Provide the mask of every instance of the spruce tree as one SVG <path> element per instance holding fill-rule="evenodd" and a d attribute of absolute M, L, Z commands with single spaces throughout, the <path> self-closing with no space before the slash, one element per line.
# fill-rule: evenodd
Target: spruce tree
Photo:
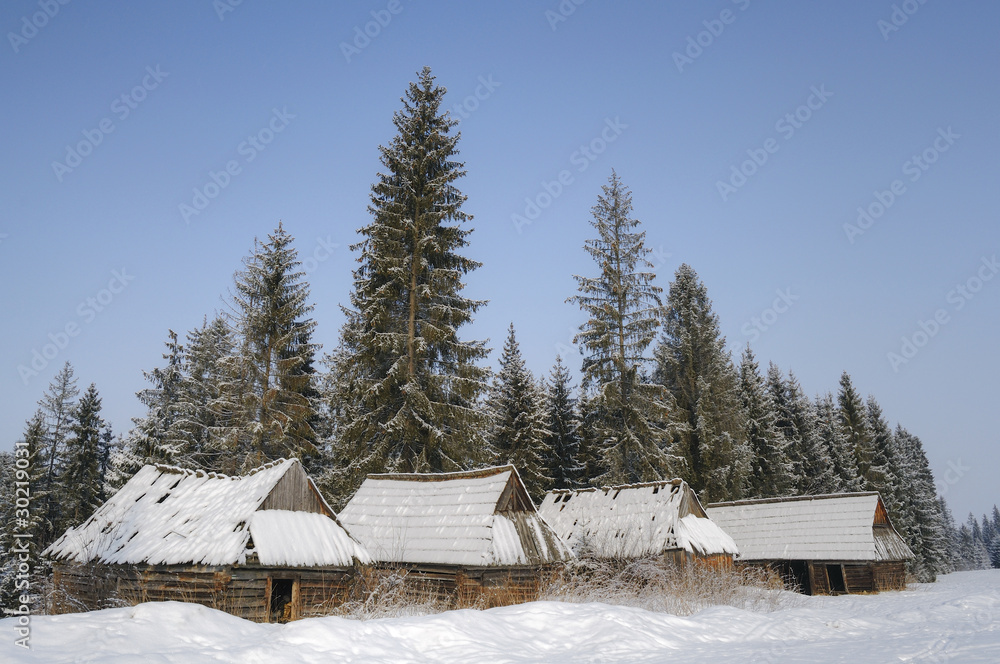
<path fill-rule="evenodd" d="M 66 443 L 63 474 L 61 480 L 65 492 L 61 498 L 63 509 L 63 519 L 57 528 L 57 533 L 68 527 L 80 524 L 100 506 L 103 493 L 103 478 L 100 474 L 101 436 L 105 423 L 100 415 L 102 404 L 95 385 L 92 383 L 81 398 L 75 412 L 75 417 L 71 427 L 72 434 Z"/>
<path fill-rule="evenodd" d="M 719 328 L 719 323 L 704 285 L 690 266 L 682 264 L 677 271 L 668 293 L 663 334 L 655 353 L 656 363 L 655 380 L 666 387 L 676 405 L 679 419 L 685 426 L 680 430 L 676 448 L 686 465 L 685 478 L 703 501 L 721 501 L 742 498 L 751 465 L 743 426 L 744 420 L 739 394 L 739 379 Z"/>
<path fill-rule="evenodd" d="M 837 399 L 838 407 L 838 419 L 841 430 L 853 454 L 861 484 L 861 489 L 866 490 L 879 484 L 881 480 L 876 476 L 879 469 L 872 469 L 873 453 L 870 427 L 864 402 L 854 387 L 849 375 L 845 370 L 841 377 Z"/>
<path fill-rule="evenodd" d="M 794 493 L 812 495 L 831 493 L 836 490 L 837 484 L 828 450 L 818 434 L 815 407 L 804 393 L 794 374 L 790 371 L 786 379 L 777 366 L 770 363 L 767 376 L 767 388 L 775 404 L 777 415 L 777 426 L 788 442 L 788 453 L 792 466 L 792 476 L 795 484 Z"/>
<path fill-rule="evenodd" d="M 134 453 L 146 463 L 175 463 L 185 450 L 186 442 L 179 433 L 179 421 L 182 416 L 182 397 L 180 393 L 183 375 L 184 350 L 174 330 L 168 330 L 167 352 L 162 356 L 166 362 L 164 367 L 142 372 L 143 376 L 152 386 L 136 393 L 137 398 L 147 409 L 147 415 L 135 419 L 131 437 Z"/>
<path fill-rule="evenodd" d="M 751 457 L 751 470 L 747 483 L 746 496 L 754 498 L 778 497 L 791 495 L 794 490 L 793 468 L 788 455 L 788 442 L 778 424 L 777 410 L 770 392 L 765 389 L 764 381 L 751 348 L 748 343 L 743 352 L 740 367 L 740 392 L 745 418 L 745 434 Z"/>
<path fill-rule="evenodd" d="M 341 370 L 336 391 L 342 421 L 337 424 L 337 456 L 350 464 L 339 471 L 356 483 L 368 471 L 450 471 L 469 467 L 489 459 L 482 435 L 485 422 L 476 402 L 487 387 L 488 370 L 476 364 L 489 352 L 482 341 L 461 341 L 458 332 L 485 302 L 463 296 L 463 277 L 481 265 L 457 252 L 468 245 L 470 215 L 461 209 L 467 198 L 456 185 L 466 171 L 456 158 L 460 133 L 451 133 L 457 123 L 441 106 L 446 89 L 437 85 L 428 67 L 409 86 L 393 119 L 397 133 L 388 145 L 380 148 L 383 170 L 370 193 L 372 221 L 358 232 L 365 238 L 351 249 L 360 252 L 350 304 L 336 355 L 350 366 L 336 362 L 334 371 Z"/>
<path fill-rule="evenodd" d="M 46 545 L 62 533 L 58 528 L 63 521 L 62 507 L 56 495 L 62 469 L 58 461 L 63 458 L 65 444 L 72 425 L 77 397 L 79 393 L 71 364 L 67 361 L 50 384 L 38 404 L 43 415 L 45 428 L 44 453 L 46 472 L 40 483 L 40 490 L 45 493 L 41 540 Z"/>
<path fill-rule="evenodd" d="M 578 304 L 588 318 L 574 339 L 584 355 L 582 389 L 593 391 L 587 406 L 592 409 L 594 433 L 605 472 L 600 481 L 606 484 L 656 480 L 674 474 L 675 461 L 669 451 L 671 429 L 668 425 L 667 393 L 645 377 L 651 361 L 646 352 L 659 328 L 660 288 L 653 284 L 652 265 L 646 257 L 651 252 L 644 244 L 645 232 L 639 230 L 640 221 L 632 217 L 631 193 L 614 171 L 592 210 L 592 222 L 598 237 L 585 242 L 585 249 L 598 265 L 599 277 L 575 276 L 579 293 L 567 300 Z"/>
<path fill-rule="evenodd" d="M 314 307 L 308 303 L 309 290 L 290 236 L 280 224 L 264 243 L 256 240 L 250 256 L 244 259 L 244 269 L 235 274 L 230 325 L 238 341 L 234 354 L 223 360 L 225 374 L 222 393 L 212 406 L 218 416 L 223 448 L 229 450 L 231 461 L 242 462 L 243 470 L 280 457 L 298 458 L 315 453 L 316 437 L 311 425 L 316 411 L 310 397 L 312 393 L 312 361 L 318 346 L 310 341 L 315 322 L 308 317 Z"/>
<path fill-rule="evenodd" d="M 545 428 L 544 413 L 541 407 L 543 398 L 531 373 L 525 366 L 512 323 L 500 359 L 499 367 L 488 395 L 486 405 L 491 417 L 491 429 L 488 439 L 498 464 L 511 464 L 516 467 L 529 494 L 536 499 L 540 498 L 551 485 L 552 479 L 546 475 L 544 461 L 549 452 L 543 447 L 549 431 Z"/>
<path fill-rule="evenodd" d="M 949 573 L 952 568 L 948 522 L 952 519 L 943 500 L 938 500 L 934 478 L 921 441 L 898 425 L 893 436 L 899 458 L 898 465 L 901 477 L 902 510 L 905 515 L 903 525 L 906 538 L 916 557 L 910 564 L 910 570 L 918 580 L 925 582 L 933 581 L 937 574 Z"/>
<path fill-rule="evenodd" d="M 828 392 L 825 396 L 817 398 L 815 407 L 816 411 L 817 433 L 822 445 L 825 449 L 831 462 L 833 475 L 835 479 L 834 492 L 852 492 L 861 491 L 863 487 L 863 482 L 859 475 L 853 449 L 844 433 L 840 424 L 839 414 L 832 395 Z"/>
<path fill-rule="evenodd" d="M 575 489 L 585 485 L 585 465 L 581 459 L 580 420 L 572 390 L 570 373 L 558 354 L 555 363 L 551 371 L 546 391 L 546 416 L 545 425 L 547 432 L 544 448 L 547 452 L 546 467 L 546 475 L 552 479 L 552 489 Z"/>
<path fill-rule="evenodd" d="M 224 400 L 227 377 L 226 370 L 227 361 L 235 352 L 236 344 L 233 333 L 224 317 L 217 315 L 210 321 L 205 320 L 200 328 L 189 331 L 186 336 L 185 366 L 182 379 L 179 429 L 184 440 L 184 458 L 182 462 L 184 466 L 221 472 L 226 466 L 225 436 L 226 430 L 215 411 Z"/>

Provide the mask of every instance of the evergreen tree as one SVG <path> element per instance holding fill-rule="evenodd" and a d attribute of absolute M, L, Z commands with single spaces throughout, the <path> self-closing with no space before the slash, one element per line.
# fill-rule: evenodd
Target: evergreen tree
<path fill-rule="evenodd" d="M 236 345 L 233 334 L 224 317 L 216 315 L 211 321 L 205 321 L 200 328 L 187 332 L 185 362 L 180 393 L 182 401 L 179 408 L 181 418 L 178 423 L 179 435 L 184 439 L 184 458 L 180 461 L 184 466 L 222 472 L 228 465 L 225 461 L 225 430 L 215 410 L 224 400 L 227 377 L 226 371 L 227 359 L 235 353 Z"/>
<path fill-rule="evenodd" d="M 944 498 L 939 496 L 936 500 L 941 516 L 941 524 L 943 533 L 947 546 L 946 550 L 947 558 L 947 569 L 943 570 L 944 573 L 958 570 L 960 564 L 960 560 L 958 554 L 958 548 L 959 536 L 953 516 Z"/>
<path fill-rule="evenodd" d="M 719 329 L 719 320 L 714 312 L 705 287 L 691 267 L 683 263 L 678 269 L 668 292 L 663 335 L 655 353 L 657 366 L 654 379 L 666 387 L 675 403 L 679 418 L 685 426 L 679 430 L 676 450 L 686 464 L 685 479 L 704 501 L 722 501 L 742 498 L 750 468 L 743 424 L 744 420 L 739 394 L 739 379 Z"/>
<path fill-rule="evenodd" d="M 298 458 L 315 453 L 316 436 L 311 426 L 316 411 L 312 402 L 312 362 L 317 346 L 310 341 L 315 322 L 307 317 L 313 308 L 308 302 L 309 288 L 303 277 L 292 238 L 280 223 L 265 243 L 257 241 L 250 256 L 244 259 L 244 269 L 235 274 L 231 325 L 239 341 L 235 353 L 223 360 L 225 375 L 222 393 L 212 406 L 219 417 L 218 430 L 222 436 L 221 445 L 230 452 L 232 462 L 242 462 L 243 468 L 228 468 L 233 472 L 257 466 L 280 457 Z"/>
<path fill-rule="evenodd" d="M 639 231 L 640 221 L 632 217 L 631 193 L 613 171 L 592 211 L 592 225 L 597 232 L 597 238 L 586 241 L 585 248 L 597 265 L 600 275 L 596 277 L 575 276 L 579 293 L 567 300 L 577 303 L 589 318 L 574 338 L 584 355 L 582 389 L 593 391 L 593 399 L 588 402 L 594 416 L 593 426 L 605 473 L 600 479 L 605 484 L 655 480 L 673 474 L 674 460 L 668 450 L 671 440 L 667 423 L 666 392 L 645 379 L 645 371 L 652 361 L 646 354 L 659 326 L 660 288 L 653 284 L 652 265 L 646 257 L 651 251 L 644 245 L 645 231 Z"/>
<path fill-rule="evenodd" d="M 100 506 L 103 493 L 103 478 L 100 474 L 101 436 L 105 423 L 100 414 L 102 404 L 95 385 L 92 383 L 81 398 L 75 412 L 75 417 L 71 427 L 72 435 L 67 441 L 62 482 L 65 492 L 61 499 L 63 506 L 63 519 L 56 530 L 57 534 L 68 527 L 80 524 Z"/>
<path fill-rule="evenodd" d="M 147 409 L 147 414 L 141 418 L 135 418 L 131 437 L 134 454 L 146 463 L 160 463 L 171 464 L 177 462 L 185 450 L 186 442 L 180 433 L 178 424 L 183 412 L 181 389 L 183 377 L 184 350 L 174 330 L 168 330 L 167 352 L 162 356 L 166 363 L 165 367 L 143 372 L 143 376 L 152 386 L 136 393 L 137 398 Z"/>
<path fill-rule="evenodd" d="M 859 476 L 853 450 L 840 425 L 839 414 L 832 395 L 828 394 L 817 398 L 815 407 L 817 424 L 817 433 L 822 445 L 825 449 L 831 462 L 833 475 L 835 479 L 834 492 L 854 492 L 862 490 L 863 484 Z"/>
<path fill-rule="evenodd" d="M 1000 568 L 1000 510 L 995 504 L 992 513 L 991 530 L 992 536 L 987 543 L 987 548 L 990 558 L 992 567 L 996 568 Z"/>
<path fill-rule="evenodd" d="M 511 464 L 516 467 L 529 494 L 536 499 L 540 498 L 553 482 L 545 473 L 544 459 L 549 456 L 544 447 L 549 431 L 545 428 L 544 413 L 541 407 L 543 399 L 531 373 L 525 366 L 515 334 L 514 327 L 511 323 L 500 361 L 500 365 L 488 395 L 486 404 L 492 420 L 491 431 L 488 440 L 499 464 Z"/>
<path fill-rule="evenodd" d="M 596 423 L 599 416 L 598 410 L 593 406 L 596 398 L 592 395 L 588 395 L 586 391 L 581 391 L 578 398 L 578 409 L 581 421 L 579 429 L 580 447 L 579 458 L 582 469 L 582 483 L 584 487 L 600 486 L 600 480 L 607 472 L 607 468 L 602 465 L 600 441 L 598 437 Z"/>
<path fill-rule="evenodd" d="M 815 407 L 805 395 L 792 371 L 786 379 L 778 367 L 771 362 L 767 376 L 767 389 L 774 403 L 777 414 L 777 426 L 788 443 L 788 454 L 792 467 L 795 494 L 814 495 L 831 493 L 836 490 L 837 482 L 828 450 L 818 434 Z"/>
<path fill-rule="evenodd" d="M 544 442 L 544 449 L 549 453 L 546 462 L 546 475 L 552 479 L 552 489 L 573 489 L 584 486 L 586 469 L 581 457 L 580 420 L 572 390 L 570 375 L 560 356 L 557 355 L 546 391 L 546 415 L 545 426 L 548 432 Z"/>
<path fill-rule="evenodd" d="M 867 426 L 870 436 L 871 461 L 870 460 L 866 490 L 879 492 L 885 503 L 891 519 L 897 528 L 908 532 L 912 527 L 909 513 L 905 508 L 905 491 L 904 486 L 906 469 L 901 466 L 895 438 L 880 406 L 873 396 L 869 395 L 865 406 Z"/>
<path fill-rule="evenodd" d="M 748 343 L 743 352 L 740 367 L 740 394 L 746 419 L 745 434 L 751 455 L 751 471 L 748 479 L 746 496 L 756 498 L 778 497 L 791 495 L 794 489 L 793 469 L 787 453 L 788 443 L 779 427 L 777 410 L 770 392 L 765 389 L 764 381 L 751 348 Z"/>
<path fill-rule="evenodd" d="M 838 404 L 838 419 L 841 430 L 853 454 L 862 490 L 878 485 L 880 481 L 875 475 L 872 466 L 873 454 L 870 428 L 864 403 L 853 386 L 850 376 L 846 372 L 842 373 L 837 400 Z"/>
<path fill-rule="evenodd" d="M 952 519 L 943 500 L 938 500 L 934 478 L 920 440 L 898 425 L 893 437 L 898 457 L 897 465 L 901 478 L 899 496 L 902 516 L 900 532 L 905 537 L 916 557 L 909 564 L 911 573 L 921 582 L 932 582 L 937 574 L 949 573 L 953 567 L 950 550 L 952 545 L 948 533 L 948 522 Z"/>
<path fill-rule="evenodd" d="M 460 133 L 450 133 L 457 122 L 440 108 L 446 90 L 436 85 L 428 67 L 421 70 L 417 83 L 411 83 L 393 120 L 398 134 L 380 152 L 383 169 L 372 189 L 370 211 L 373 221 L 359 231 L 365 238 L 351 249 L 361 252 L 353 290 L 337 356 L 351 365 L 336 364 L 334 370 L 342 369 L 336 390 L 343 420 L 337 424 L 337 455 L 351 464 L 340 472 L 356 483 L 367 471 L 444 471 L 465 468 L 487 459 L 481 432 L 485 423 L 476 401 L 487 387 L 488 370 L 475 364 L 489 352 L 483 342 L 459 340 L 458 331 L 485 302 L 464 298 L 462 277 L 481 265 L 459 254 L 473 229 L 463 227 L 472 217 L 461 209 L 466 199 L 455 184 L 464 175 L 463 164 L 455 160 Z"/>
<path fill-rule="evenodd" d="M 44 419 L 45 432 L 44 441 L 44 457 L 47 470 L 39 485 L 40 492 L 45 495 L 43 505 L 44 515 L 41 526 L 40 540 L 45 546 L 62 532 L 57 528 L 63 520 L 60 502 L 56 498 L 57 485 L 62 469 L 58 462 L 63 457 L 65 444 L 71 428 L 77 397 L 79 393 L 71 364 L 67 361 L 50 384 L 38 404 Z"/>

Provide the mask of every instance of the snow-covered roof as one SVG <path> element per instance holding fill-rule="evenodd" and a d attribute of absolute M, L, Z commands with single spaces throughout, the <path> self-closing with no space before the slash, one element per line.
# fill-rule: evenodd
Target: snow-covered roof
<path fill-rule="evenodd" d="M 341 522 L 368 550 L 376 560 L 384 562 L 485 566 L 539 565 L 568 559 L 573 555 L 539 516 L 513 465 L 459 473 L 370 475 L 338 516 Z"/>
<path fill-rule="evenodd" d="M 699 555 L 736 554 L 737 546 L 731 537 L 708 518 L 693 491 L 680 479 L 666 481 L 579 490 L 556 490 L 546 494 L 539 509 L 541 515 L 577 554 L 585 552 L 604 558 L 630 558 L 659 554 L 665 551 L 681 549 Z"/>
<path fill-rule="evenodd" d="M 215 565 L 244 564 L 255 549 L 249 547 L 252 540 L 262 564 L 289 566 L 323 565 L 348 566 L 356 559 L 366 563 L 371 557 L 339 525 L 297 460 L 280 460 L 258 468 L 242 478 L 159 465 L 147 465 L 81 525 L 69 529 L 43 553 L 53 559 L 83 563 L 97 561 L 108 564 L 192 564 Z M 287 508 L 289 502 L 301 502 L 310 512 L 267 509 L 268 505 Z M 284 478 L 287 488 L 279 496 L 275 489 Z M 310 494 L 308 502 L 301 499 L 302 492 Z"/>
<path fill-rule="evenodd" d="M 878 561 L 911 559 L 913 554 L 893 528 L 877 492 L 855 493 L 739 501 L 709 505 L 707 511 L 711 518 L 733 537 L 740 549 L 739 559 L 751 561 L 782 560 Z"/>

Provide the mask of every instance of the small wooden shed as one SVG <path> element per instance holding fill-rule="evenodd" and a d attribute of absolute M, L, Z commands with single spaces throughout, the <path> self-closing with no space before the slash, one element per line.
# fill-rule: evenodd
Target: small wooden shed
<path fill-rule="evenodd" d="M 324 608 L 339 602 L 346 592 L 356 564 L 372 562 L 367 552 L 344 529 L 298 461 L 281 459 L 239 478 L 160 465 L 147 465 L 81 525 L 69 529 L 43 553 L 54 561 L 55 612 L 97 609 L 118 602 L 178 600 L 196 602 L 259 622 L 284 621 L 324 613 Z"/>
<path fill-rule="evenodd" d="M 370 474 L 339 515 L 340 522 L 360 541 L 382 567 L 405 570 L 413 586 L 468 606 L 485 597 L 487 605 L 532 601 L 537 595 L 542 571 L 553 564 L 572 558 L 572 553 L 539 516 L 515 468 L 509 465 L 472 471 L 435 474 Z"/>
<path fill-rule="evenodd" d="M 653 555 L 661 556 L 678 564 L 694 561 L 723 566 L 731 565 L 738 545 L 707 516 L 694 491 L 681 479 L 665 481 L 577 490 L 555 490 L 546 494 L 538 511 L 577 555 L 588 555 L 603 559 L 626 560 Z"/>
<path fill-rule="evenodd" d="M 707 510 L 712 519 L 732 536 L 741 550 L 736 560 L 749 564 L 769 566 L 806 594 L 831 594 L 904 589 L 906 584 L 906 561 L 913 557 L 912 552 L 893 527 L 883 502 L 877 492 L 854 493 L 738 501 L 710 504 Z"/>

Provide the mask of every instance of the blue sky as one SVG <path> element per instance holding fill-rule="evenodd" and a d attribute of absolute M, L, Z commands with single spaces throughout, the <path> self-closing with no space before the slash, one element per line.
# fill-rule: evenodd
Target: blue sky
<path fill-rule="evenodd" d="M 794 370 L 809 395 L 832 389 L 845 369 L 863 394 L 875 394 L 888 417 L 922 438 L 939 481 L 958 518 L 997 502 L 1000 293 L 997 164 L 1000 42 L 995 33 L 1000 7 L 985 1 L 770 3 L 748 0 L 694 3 L 528 2 L 294 2 L 184 0 L 159 4 L 11 0 L 0 7 L 3 157 L 0 161 L 0 263 L 4 308 L 0 348 L 0 448 L 10 448 L 59 365 L 72 361 L 82 388 L 95 381 L 117 432 L 143 411 L 133 392 L 144 387 L 141 371 L 158 366 L 168 328 L 184 333 L 221 308 L 233 274 L 254 242 L 283 220 L 308 268 L 320 343 L 333 348 L 350 288 L 355 230 L 368 222 L 368 194 L 379 168 L 377 147 L 392 138 L 391 117 L 407 84 L 424 65 L 431 66 L 461 124 L 467 210 L 475 216 L 468 255 L 485 264 L 467 279 L 467 294 L 491 301 L 463 337 L 492 340 L 493 361 L 513 320 L 530 368 L 547 373 L 557 352 L 572 353 L 571 334 L 583 316 L 565 300 L 576 289 L 572 275 L 594 271 L 582 245 L 591 233 L 589 211 L 613 167 L 629 187 L 664 289 L 681 261 L 691 264 L 705 282 L 732 348 L 751 342 L 759 360 Z"/>

